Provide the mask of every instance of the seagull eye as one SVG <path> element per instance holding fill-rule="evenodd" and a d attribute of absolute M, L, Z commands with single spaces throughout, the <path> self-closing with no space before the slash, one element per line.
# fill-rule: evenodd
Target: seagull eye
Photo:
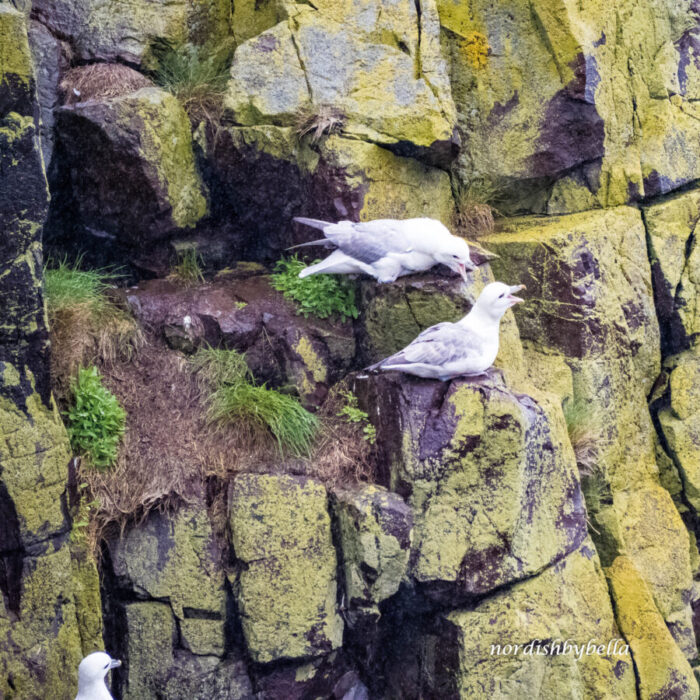
<path fill-rule="evenodd" d="M 109 663 L 105 665 L 104 668 L 107 669 L 109 668 Z"/>
<path fill-rule="evenodd" d="M 505 293 L 501 293 L 503 294 L 499 295 L 499 298 L 503 298 Z"/>
<path fill-rule="evenodd" d="M 460 258 L 459 257 L 458 255 L 453 255 L 452 257 L 456 259 Z"/>

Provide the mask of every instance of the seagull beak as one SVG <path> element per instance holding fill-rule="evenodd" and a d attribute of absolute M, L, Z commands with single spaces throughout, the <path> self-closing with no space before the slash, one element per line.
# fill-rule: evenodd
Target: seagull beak
<path fill-rule="evenodd" d="M 520 298 L 521 297 L 514 296 L 514 293 L 526 289 L 525 285 L 519 285 L 510 287 L 508 298 L 512 302 L 511 306 L 515 305 L 515 304 L 524 302 L 524 299 Z"/>
<path fill-rule="evenodd" d="M 463 280 L 466 282 L 468 281 L 466 269 L 466 267 L 464 263 L 458 263 L 458 271 Z"/>
<path fill-rule="evenodd" d="M 112 659 L 110 663 L 110 669 L 114 669 L 120 667 L 122 664 L 121 660 L 116 659 Z"/>

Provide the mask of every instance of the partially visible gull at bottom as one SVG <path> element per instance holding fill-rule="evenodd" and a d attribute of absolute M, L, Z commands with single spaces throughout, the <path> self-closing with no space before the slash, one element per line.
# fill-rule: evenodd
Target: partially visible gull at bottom
<path fill-rule="evenodd" d="M 75 700 L 113 700 L 104 679 L 110 670 L 121 666 L 121 660 L 112 659 L 106 652 L 96 651 L 83 658 L 78 668 L 78 691 Z"/>

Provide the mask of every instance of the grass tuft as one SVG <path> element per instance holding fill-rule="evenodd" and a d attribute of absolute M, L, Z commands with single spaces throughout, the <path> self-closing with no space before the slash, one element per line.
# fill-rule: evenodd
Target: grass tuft
<path fill-rule="evenodd" d="M 113 465 L 117 459 L 119 446 L 125 433 L 126 423 L 126 413 L 116 397 L 102 383 L 102 378 L 95 366 L 81 368 L 71 385 L 72 402 L 69 409 L 66 413 L 68 434 L 74 451 L 81 456 L 86 456 L 96 468 L 105 468 Z"/>
<path fill-rule="evenodd" d="M 48 263 L 44 271 L 44 288 L 51 335 L 51 367 L 54 391 L 59 401 L 66 398 L 71 381 L 80 367 L 100 361 L 112 363 L 118 359 L 128 361 L 144 343 L 144 336 L 134 319 L 110 299 L 109 293 L 119 275 L 115 272 L 103 269 L 91 270 L 80 269 L 80 260 L 71 265 L 65 259 L 57 263 Z"/>
<path fill-rule="evenodd" d="M 116 274 L 104 269 L 90 270 L 80 270 L 80 259 L 75 265 L 71 265 L 64 259 L 52 268 L 47 267 L 44 274 L 45 284 L 44 289 L 48 313 L 50 317 L 80 304 L 96 316 L 104 313 L 108 304 L 105 294 L 112 284 L 118 278 Z"/>
<path fill-rule="evenodd" d="M 209 390 L 207 418 L 210 423 L 220 426 L 244 424 L 253 436 L 261 429 L 269 430 L 276 442 L 280 454 L 290 453 L 296 457 L 308 456 L 313 446 L 319 423 L 317 418 L 302 407 L 297 399 L 264 386 L 256 386 L 242 354 L 232 350 L 202 348 L 192 357 L 191 366 L 198 376 L 200 386 Z"/>
<path fill-rule="evenodd" d="M 202 259 L 198 252 L 193 247 L 179 253 L 177 263 L 172 267 L 169 278 L 179 282 L 186 286 L 190 286 L 195 285 L 204 281 L 204 277 L 202 267 Z"/>
<path fill-rule="evenodd" d="M 579 469 L 582 475 L 590 476 L 596 471 L 598 433 L 596 429 L 596 413 L 590 404 L 571 399 L 564 406 L 564 414 L 570 441 L 574 451 Z"/>
<path fill-rule="evenodd" d="M 495 226 L 495 216 L 499 213 L 494 204 L 502 194 L 501 188 L 492 181 L 487 179 L 477 179 L 466 185 L 459 184 L 455 190 L 455 199 L 457 207 L 456 225 L 463 235 L 469 238 L 475 238 L 492 233 Z"/>
<path fill-rule="evenodd" d="M 276 264 L 271 279 L 271 284 L 274 289 L 281 291 L 286 298 L 295 302 L 299 313 L 305 317 L 312 315 L 322 319 L 337 315 L 344 321 L 357 318 L 358 314 L 355 297 L 355 288 L 350 281 L 331 275 L 319 274 L 300 279 L 299 274 L 307 265 L 295 255 L 291 258 L 279 260 Z"/>
<path fill-rule="evenodd" d="M 212 49 L 185 43 L 173 46 L 162 42 L 154 45 L 154 52 L 158 65 L 153 77 L 156 83 L 177 97 L 194 123 L 206 120 L 216 125 L 220 123 L 223 111 L 223 100 L 229 76 L 230 64 L 232 56 L 232 47 L 225 43 L 217 49 Z"/>
<path fill-rule="evenodd" d="M 196 373 L 201 388 L 212 387 L 219 387 L 226 384 L 232 385 L 252 381 L 252 375 L 243 355 L 234 351 L 206 346 L 199 349 L 190 360 L 190 366 Z"/>
<path fill-rule="evenodd" d="M 297 399 L 268 388 L 242 382 L 235 384 L 222 386 L 210 395 L 208 417 L 213 423 L 230 422 L 246 420 L 268 428 L 274 437 L 281 454 L 290 453 L 297 457 L 304 457 L 310 454 L 318 427 L 318 419 L 301 406 Z"/>

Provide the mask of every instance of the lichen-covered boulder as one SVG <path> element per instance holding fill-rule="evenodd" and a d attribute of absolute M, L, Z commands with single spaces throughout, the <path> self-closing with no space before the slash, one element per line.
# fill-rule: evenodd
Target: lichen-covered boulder
<path fill-rule="evenodd" d="M 415 153 L 428 152 L 448 163 L 453 151 L 454 107 L 449 90 L 446 66 L 439 52 L 439 26 L 433 2 L 420 9 L 412 2 L 401 0 L 388 9 L 376 0 L 371 2 L 322 3 L 312 9 L 299 3 L 285 20 L 240 45 L 234 56 L 225 104 L 234 121 L 246 125 L 265 124 L 293 126 L 299 115 L 310 114 L 331 106 L 343 116 L 345 134 Z"/>
<path fill-rule="evenodd" d="M 356 378 L 354 389 L 377 429 L 377 442 L 381 451 L 381 462 L 390 470 L 380 478 L 407 499 L 414 512 L 414 535 L 409 574 L 429 596 L 452 603 L 488 593 L 496 588 L 533 575 L 577 548 L 586 536 L 586 514 L 573 457 L 559 406 L 547 394 L 517 395 L 491 372 L 487 379 L 455 380 L 450 383 L 427 381 L 395 373 Z"/>
<path fill-rule="evenodd" d="M 596 453 L 599 471 L 607 471 L 614 484 L 622 490 L 656 475 L 653 432 L 646 399 L 660 371 L 660 334 L 654 306 L 644 226 L 638 209 L 622 207 L 604 211 L 549 218 L 524 217 L 508 220 L 498 232 L 484 239 L 484 244 L 499 255 L 490 263 L 498 279 L 509 275 L 509 282 L 527 284 L 527 302 L 514 310 L 521 337 L 532 352 L 561 358 L 571 370 L 575 400 L 588 407 L 584 420 L 586 430 L 597 435 Z M 539 377 L 542 386 L 550 386 L 550 376 L 548 372 Z"/>
<path fill-rule="evenodd" d="M 636 696 L 634 663 L 629 647 L 616 625 L 600 563 L 591 542 L 587 540 L 581 547 L 535 577 L 502 590 L 482 600 L 472 609 L 444 612 L 431 630 L 406 644 L 407 649 L 397 654 L 389 672 L 394 697 L 417 698 L 421 697 L 466 698 L 487 697 L 510 698 L 600 698 L 633 700 Z M 411 663 L 412 656 L 406 652 L 414 648 L 421 663 Z"/>
<path fill-rule="evenodd" d="M 638 681 L 639 698 L 665 698 L 694 699 L 698 697 L 698 683 L 688 662 L 670 634 L 643 579 L 630 559 L 620 555 L 606 571 L 620 631 L 629 645 L 634 659 Z"/>
<path fill-rule="evenodd" d="M 173 647 L 177 634 L 177 629 L 171 608 L 167 603 L 152 601 L 132 602 L 124 606 L 123 615 L 126 631 L 122 644 L 121 654 L 123 665 L 122 670 L 115 674 L 115 690 L 126 700 L 135 700 L 146 697 L 153 697 L 162 675 L 174 664 Z"/>
<path fill-rule="evenodd" d="M 330 221 L 345 219 L 360 220 L 430 216 L 450 225 L 454 212 L 450 177 L 444 170 L 424 164 L 413 158 L 399 156 L 373 143 L 347 138 L 340 134 L 325 135 L 316 144 L 299 136 L 293 127 L 260 125 L 240 127 L 224 127 L 213 134 L 204 129 L 197 130 L 197 140 L 206 158 L 205 177 L 211 196 L 212 215 L 227 232 L 228 237 L 238 242 L 238 258 L 263 260 L 276 259 L 286 247 L 309 239 L 315 234 L 306 228 L 296 228 L 292 220 L 294 216 L 310 216 Z"/>
<path fill-rule="evenodd" d="M 496 1 L 479 0 L 468 4 L 437 0 L 445 44 L 449 51 L 454 96 L 464 145 L 458 169 L 465 179 L 488 178 L 511 186 L 502 198 L 504 205 L 557 214 L 615 205 L 661 194 L 699 178 L 700 162 L 694 145 L 700 134 L 696 102 L 700 85 L 696 63 L 698 19 L 693 1 L 653 0 L 626 3 L 623 12 L 618 4 L 599 2 L 583 6 L 539 0 Z"/>
<path fill-rule="evenodd" d="M 333 491 L 333 510 L 338 526 L 338 534 L 344 573 L 346 601 L 350 609 L 359 606 L 374 607 L 396 593 L 406 573 L 411 546 L 413 517 L 411 509 L 399 495 L 373 485 L 351 488 L 338 488 Z"/>
<path fill-rule="evenodd" d="M 195 654 L 223 656 L 226 642 L 225 635 L 227 601 L 221 551 L 214 536 L 207 511 L 201 504 L 181 508 L 174 514 L 153 512 L 143 524 L 131 528 L 124 536 L 109 541 L 110 557 L 114 579 L 114 594 L 129 595 L 168 603 L 177 622 L 181 646 Z"/>
<path fill-rule="evenodd" d="M 139 64 L 152 58 L 152 46 L 157 42 L 176 44 L 189 39 L 198 43 L 221 41 L 229 32 L 230 4 L 225 0 L 204 0 L 195 3 L 186 0 L 143 2 L 124 2 L 104 4 L 94 0 L 35 0 L 31 4 L 32 14 L 54 34 L 70 42 L 76 58 L 82 61 L 101 61 Z"/>
<path fill-rule="evenodd" d="M 293 386 L 305 405 L 319 406 L 327 396 L 330 386 L 339 380 L 348 369 L 355 355 L 355 340 L 351 323 L 336 317 L 322 319 L 299 316 L 295 305 L 270 286 L 270 278 L 259 269 L 247 270 L 244 264 L 235 269 L 222 272 L 210 283 L 188 288 L 168 279 L 144 281 L 129 289 L 126 298 L 136 317 L 156 332 L 163 332 L 168 342 L 179 349 L 190 352 L 205 344 L 224 347 L 245 353 L 247 363 L 257 380 L 273 387 Z"/>
<path fill-rule="evenodd" d="M 85 101 L 56 110 L 56 155 L 58 167 L 54 185 L 63 201 L 55 203 L 67 216 L 72 213 L 79 223 L 93 235 L 111 238 L 133 245 L 142 245 L 192 227 L 207 213 L 207 204 L 202 183 L 195 166 L 189 121 L 181 105 L 174 96 L 158 88 L 144 88 L 123 96 Z"/>
<path fill-rule="evenodd" d="M 662 331 L 662 346 L 666 354 L 679 352 L 691 346 L 700 333 L 700 307 L 697 300 L 700 289 L 700 247 L 697 241 L 697 227 L 700 220 L 700 190 L 692 190 L 643 209 L 648 237 L 656 306 Z"/>
<path fill-rule="evenodd" d="M 337 587 L 336 557 L 331 535 L 331 522 L 327 507 L 327 494 L 323 485 L 311 479 L 286 475 L 241 474 L 233 480 L 229 496 L 229 521 L 232 546 L 240 567 L 232 580 L 248 652 L 254 661 L 264 663 L 282 659 L 295 659 L 326 654 L 342 646 L 343 622 L 336 609 Z"/>
<path fill-rule="evenodd" d="M 651 271 L 646 250 L 646 234 L 639 210 L 623 207 L 560 217 L 513 219 L 483 242 L 501 256 L 491 262 L 497 275 L 509 272 L 513 282 L 526 283 L 528 302 L 514 312 L 527 349 L 526 358 L 539 354 L 544 367 L 554 368 L 553 358 L 562 359 L 572 372 L 572 435 L 583 436 L 574 441 L 592 526 L 591 531 L 603 565 L 608 567 L 619 554 L 628 554 L 654 593 L 657 604 L 689 658 L 696 657 L 688 627 L 689 616 L 688 593 L 692 584 L 685 527 L 671 499 L 660 489 L 656 454 L 657 440 L 646 400 L 660 372 L 660 334 L 653 301 Z M 532 378 L 541 386 L 550 386 L 551 371 Z"/>

